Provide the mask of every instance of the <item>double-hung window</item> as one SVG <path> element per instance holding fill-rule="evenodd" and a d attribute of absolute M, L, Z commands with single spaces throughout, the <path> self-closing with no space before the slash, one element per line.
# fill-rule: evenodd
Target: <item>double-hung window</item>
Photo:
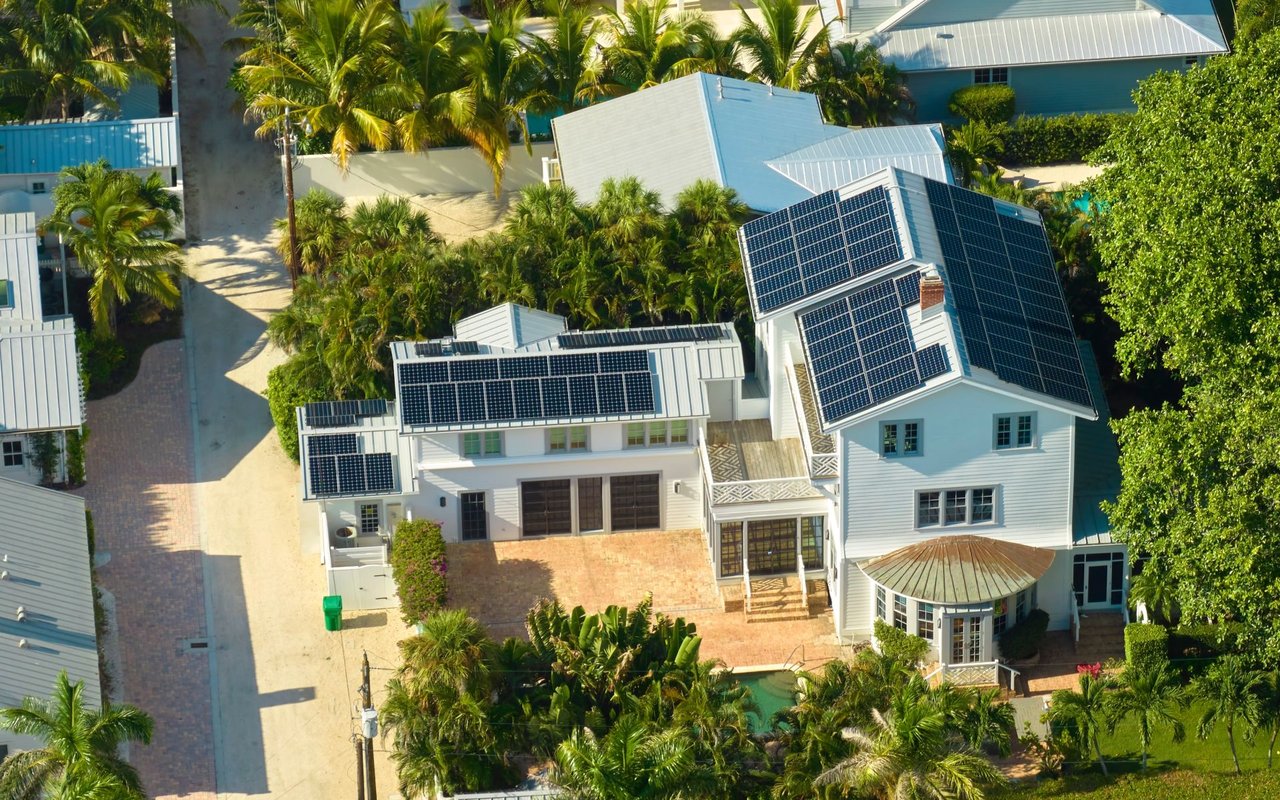
<path fill-rule="evenodd" d="M 1011 414 L 999 414 L 994 417 L 994 426 L 993 439 L 994 449 L 1001 450 L 1031 448 L 1035 446 L 1036 424 L 1036 416 L 1034 412 Z"/>
<path fill-rule="evenodd" d="M 908 421 L 895 421 L 881 423 L 881 455 L 887 458 L 893 458 L 919 455 L 921 451 L 921 432 L 922 424 L 920 420 L 910 420 Z"/>
<path fill-rule="evenodd" d="M 935 609 L 933 604 L 921 602 L 917 604 L 917 635 L 932 642 L 934 638 L 935 622 Z"/>
<path fill-rule="evenodd" d="M 993 603 L 993 633 L 996 637 L 1000 635 L 1008 628 L 1008 598 L 998 598 Z"/>
<path fill-rule="evenodd" d="M 905 597 L 898 594 L 894 594 L 893 599 L 893 626 L 903 631 L 907 631 L 907 601 Z"/>
<path fill-rule="evenodd" d="M 573 426 L 569 427 L 550 428 L 548 434 L 548 453 L 586 452 L 588 448 L 588 430 L 586 426 Z"/>
<path fill-rule="evenodd" d="M 987 84 L 1008 84 L 1008 67 L 995 67 L 993 68 L 980 68 L 974 70 L 974 84 L 984 85 Z"/>
<path fill-rule="evenodd" d="M 875 608 L 876 618 L 882 620 L 886 619 L 886 593 L 883 587 L 877 585 L 875 593 Z"/>
<path fill-rule="evenodd" d="M 985 524 L 995 522 L 995 492 L 993 486 L 976 488 L 918 492 L 916 498 L 916 523 L 918 528 L 947 526 Z"/>
<path fill-rule="evenodd" d="M 7 467 L 19 467 L 24 465 L 23 440 L 19 439 L 15 439 L 5 441 L 0 443 L 0 465 Z"/>
<path fill-rule="evenodd" d="M 485 431 L 483 432 L 468 432 L 462 434 L 462 453 L 465 458 L 473 459 L 498 457 L 502 455 L 502 431 Z"/>

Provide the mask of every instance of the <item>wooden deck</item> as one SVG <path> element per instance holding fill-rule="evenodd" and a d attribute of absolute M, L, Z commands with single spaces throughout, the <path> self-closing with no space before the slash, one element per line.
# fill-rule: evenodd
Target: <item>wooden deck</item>
<path fill-rule="evenodd" d="M 832 436 L 822 432 L 817 406 L 812 384 L 809 377 L 807 364 L 794 364 L 794 376 L 801 399 L 803 420 L 806 427 L 811 445 L 815 454 L 832 454 L 836 452 Z"/>
<path fill-rule="evenodd" d="M 770 420 L 763 419 L 732 422 L 709 422 L 707 428 L 707 454 L 712 470 L 712 479 L 714 483 L 807 477 L 808 473 L 800 440 L 796 438 L 777 440 L 773 439 Z"/>

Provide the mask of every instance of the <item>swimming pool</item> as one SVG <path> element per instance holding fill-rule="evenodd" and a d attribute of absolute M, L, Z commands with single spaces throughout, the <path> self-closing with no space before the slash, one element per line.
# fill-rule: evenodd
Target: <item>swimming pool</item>
<path fill-rule="evenodd" d="M 734 676 L 743 687 L 747 688 L 759 709 L 759 715 L 751 714 L 753 733 L 763 733 L 774 730 L 771 721 L 775 713 L 794 705 L 797 682 L 796 674 L 790 669 L 771 668 L 755 670 L 734 669 Z"/>

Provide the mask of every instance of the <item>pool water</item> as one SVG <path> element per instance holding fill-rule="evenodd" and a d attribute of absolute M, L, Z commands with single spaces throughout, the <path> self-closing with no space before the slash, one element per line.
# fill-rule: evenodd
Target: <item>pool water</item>
<path fill-rule="evenodd" d="M 751 713 L 752 728 L 754 733 L 764 733 L 773 730 L 771 721 L 775 713 L 794 705 L 797 680 L 795 673 L 790 670 L 782 669 L 768 671 L 739 673 L 735 673 L 738 682 L 749 691 L 753 699 L 759 708 L 759 715 Z"/>

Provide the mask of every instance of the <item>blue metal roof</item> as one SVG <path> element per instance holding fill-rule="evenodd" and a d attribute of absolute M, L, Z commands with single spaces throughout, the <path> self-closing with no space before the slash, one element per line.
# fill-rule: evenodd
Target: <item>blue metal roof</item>
<path fill-rule="evenodd" d="M 0 174 L 56 174 L 64 168 L 104 158 L 114 167 L 120 169 L 140 169 L 172 167 L 179 164 L 177 120 L 173 117 L 151 119 L 11 125 L 0 126 Z"/>

